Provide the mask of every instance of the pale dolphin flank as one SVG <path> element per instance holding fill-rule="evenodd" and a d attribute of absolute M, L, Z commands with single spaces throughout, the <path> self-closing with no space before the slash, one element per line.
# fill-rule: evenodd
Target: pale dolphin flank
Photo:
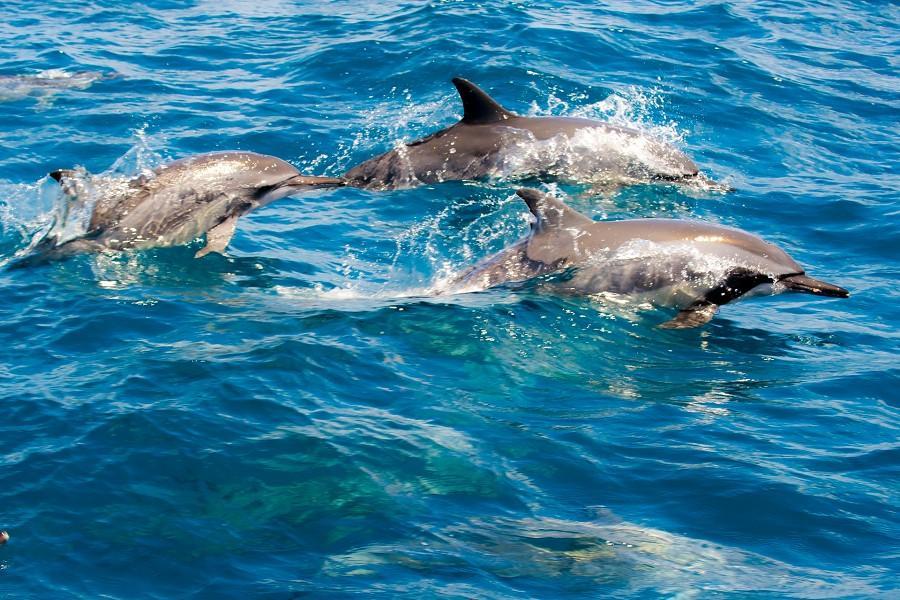
<path fill-rule="evenodd" d="M 424 138 L 398 147 L 353 167 L 345 175 L 349 185 L 379 189 L 390 189 L 451 180 L 478 179 L 493 176 L 526 177 L 549 177 L 576 182 L 620 184 L 642 181 L 685 181 L 699 178 L 698 168 L 690 158 L 672 146 L 645 136 L 635 130 L 585 118 L 563 117 L 529 117 L 519 116 L 504 108 L 473 83 L 456 77 L 453 81 L 462 100 L 464 115 L 459 122 Z"/>
<path fill-rule="evenodd" d="M 191 156 L 160 167 L 149 175 L 133 179 L 122 189 L 113 188 L 99 193 L 92 208 L 86 232 L 72 240 L 45 239 L 36 250 L 39 258 L 57 258 L 80 252 L 138 249 L 186 244 L 205 234 L 207 244 L 194 255 L 199 258 L 211 252 L 223 253 L 235 230 L 238 218 L 275 200 L 317 187 L 342 186 L 342 179 L 301 175 L 295 167 L 278 158 L 249 152 L 229 151 Z M 63 170 L 50 173 L 71 194 L 78 183 L 74 171 Z M 83 201 L 74 194 L 74 202 Z"/>
<path fill-rule="evenodd" d="M 452 285 L 455 290 L 475 290 L 510 282 L 519 282 L 542 275 L 558 272 L 567 276 L 548 284 L 565 293 L 590 294 L 604 292 L 636 294 L 661 306 L 673 306 L 681 309 L 676 317 L 661 326 L 667 328 L 684 328 L 700 326 L 711 320 L 719 306 L 745 296 L 789 290 L 833 297 L 848 297 L 848 290 L 807 277 L 803 268 L 779 248 L 751 234 L 736 229 L 699 222 L 664 219 L 638 219 L 598 223 L 571 208 L 558 199 L 537 190 L 527 188 L 516 191 L 536 218 L 528 237 L 464 272 Z"/>

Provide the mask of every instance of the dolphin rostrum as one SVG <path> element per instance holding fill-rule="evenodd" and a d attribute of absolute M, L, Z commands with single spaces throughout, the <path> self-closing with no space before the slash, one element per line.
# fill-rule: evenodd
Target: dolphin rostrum
<path fill-rule="evenodd" d="M 35 248 L 37 256 L 45 259 L 58 258 L 81 252 L 138 249 L 186 244 L 205 234 L 207 244 L 194 255 L 198 258 L 212 252 L 223 253 L 234 233 L 239 217 L 272 201 L 313 188 L 345 185 L 342 179 L 301 175 L 295 167 L 276 157 L 247 152 L 228 151 L 196 155 L 178 160 L 158 168 L 148 175 L 135 178 L 123 186 L 99 186 L 94 195 L 85 193 L 76 171 L 68 170 L 53 171 L 50 176 L 59 182 L 74 204 L 93 200 L 85 230 L 71 240 L 51 235 Z"/>
<path fill-rule="evenodd" d="M 684 181 L 701 179 L 698 168 L 690 158 L 672 146 L 645 136 L 636 130 L 586 118 L 564 117 L 531 117 L 519 116 L 504 108 L 476 85 L 462 78 L 453 78 L 462 101 L 464 114 L 459 122 L 419 140 L 402 145 L 353 167 L 345 175 L 349 185 L 378 189 L 391 189 L 450 180 L 476 179 L 493 176 L 526 177 L 549 177 L 575 182 L 601 183 L 614 186 L 641 181 Z"/>
<path fill-rule="evenodd" d="M 483 261 L 459 276 L 451 288 L 460 291 L 482 289 L 508 282 L 519 282 L 542 275 L 557 273 L 564 276 L 549 284 L 558 291 L 576 294 L 594 294 L 604 292 L 638 295 L 661 306 L 673 306 L 681 309 L 675 318 L 661 325 L 665 328 L 686 328 L 699 326 L 711 321 L 719 306 L 743 297 L 788 290 L 832 297 L 849 297 L 847 290 L 806 276 L 804 269 L 782 250 L 756 236 L 740 230 L 701 222 L 666 219 L 636 219 L 608 222 L 595 222 L 554 197 L 536 190 L 524 188 L 517 191 L 535 218 L 527 238 Z"/>

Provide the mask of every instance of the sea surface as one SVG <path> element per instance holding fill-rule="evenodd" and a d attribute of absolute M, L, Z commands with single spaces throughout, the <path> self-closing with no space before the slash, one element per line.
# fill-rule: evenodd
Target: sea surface
<path fill-rule="evenodd" d="M 674 311 L 608 298 L 558 297 L 528 286 L 436 297 L 438 282 L 526 235 L 529 219 L 512 181 L 451 182 L 386 193 L 347 188 L 284 199 L 241 220 L 227 257 L 192 258 L 199 246 L 85 256 L 42 266 L 0 270 L 0 526 L 11 538 L 0 550 L 0 598 L 744 598 L 900 598 L 900 77 L 900 8 L 893 2 L 453 2 L 221 0 L 89 3 L 0 1 L 0 262 L 8 263 L 58 224 L 61 198 L 49 171 L 68 166 L 123 179 L 192 153 L 237 149 L 277 155 L 310 174 L 337 175 L 370 156 L 455 122 L 462 111 L 450 78 L 466 76 L 522 115 L 584 115 L 640 129 L 687 152 L 709 177 L 736 188 L 730 193 L 643 184 L 615 191 L 565 184 L 549 186 L 594 219 L 657 217 L 697 219 L 746 229 L 782 246 L 817 278 L 851 289 L 847 300 L 788 294 L 727 305 L 707 327 L 683 332 L 657 329 Z"/>

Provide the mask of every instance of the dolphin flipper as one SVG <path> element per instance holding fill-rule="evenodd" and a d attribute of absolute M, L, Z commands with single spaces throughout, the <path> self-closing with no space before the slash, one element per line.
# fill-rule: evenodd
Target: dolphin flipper
<path fill-rule="evenodd" d="M 705 300 L 701 300 L 682 310 L 678 313 L 676 317 L 659 325 L 660 328 L 667 329 L 683 329 L 699 327 L 709 322 L 714 316 L 718 309 L 717 305 Z"/>
<path fill-rule="evenodd" d="M 671 320 L 663 323 L 658 327 L 668 329 L 678 329 L 698 327 L 708 323 L 715 315 L 719 307 L 738 298 L 759 285 L 773 281 L 769 275 L 761 273 L 742 267 L 735 267 L 728 274 L 724 281 L 719 285 L 707 292 L 704 297 L 682 310 Z"/>
<path fill-rule="evenodd" d="M 205 247 L 195 253 L 195 258 L 200 258 L 212 252 L 223 254 L 231 239 L 233 237 L 238 219 L 238 215 L 232 215 L 211 229 L 206 232 L 206 243 Z"/>

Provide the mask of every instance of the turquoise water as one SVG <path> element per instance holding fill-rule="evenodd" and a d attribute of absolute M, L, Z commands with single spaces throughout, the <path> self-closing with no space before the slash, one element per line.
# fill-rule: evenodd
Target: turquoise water
<path fill-rule="evenodd" d="M 461 111 L 449 78 L 466 76 L 520 113 L 584 115 L 637 127 L 687 150 L 706 174 L 738 189 L 729 195 L 644 184 L 608 196 L 564 185 L 573 205 L 595 218 L 692 217 L 747 229 L 781 245 L 816 277 L 851 289 L 848 301 L 787 294 L 729 305 L 703 330 L 667 331 L 656 328 L 672 311 L 506 289 L 438 298 L 426 297 L 434 282 L 525 235 L 525 211 L 510 182 L 450 183 L 392 192 L 344 189 L 282 200 L 242 220 L 227 257 L 192 258 L 197 246 L 74 259 L 37 268 L 0 271 L 0 524 L 12 537 L 0 550 L 0 596 L 12 598 L 258 597 L 643 598 L 888 598 L 900 595 L 900 441 L 898 146 L 900 10 L 893 3 L 681 3 L 447 2 L 406 4 L 221 0 L 213 2 L 2 3 L 0 25 L 0 260 L 8 260 L 49 227 L 58 198 L 48 170 L 80 164 L 92 172 L 124 177 L 192 153 L 234 148 L 278 155 L 311 174 L 336 175 L 376 153 L 456 121 Z"/>

